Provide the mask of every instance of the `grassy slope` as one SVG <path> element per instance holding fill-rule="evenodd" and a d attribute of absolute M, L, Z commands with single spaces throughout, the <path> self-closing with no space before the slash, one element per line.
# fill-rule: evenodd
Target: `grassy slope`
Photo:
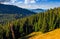
<path fill-rule="evenodd" d="M 60 39 L 60 34 L 59 36 L 60 32 L 60 29 L 56 29 L 56 30 L 43 34 L 35 33 L 38 34 L 34 36 L 29 38 L 30 39 Z M 34 34 L 33 33 L 33 35 L 34 35 Z"/>

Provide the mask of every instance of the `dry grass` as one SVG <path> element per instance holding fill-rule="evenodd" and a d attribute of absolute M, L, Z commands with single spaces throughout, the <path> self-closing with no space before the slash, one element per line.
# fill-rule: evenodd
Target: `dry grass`
<path fill-rule="evenodd" d="M 44 33 L 41 32 L 34 32 L 30 34 L 29 35 L 27 35 L 32 37 L 33 36 L 37 36 L 39 34 L 40 35 Z"/>
<path fill-rule="evenodd" d="M 36 34 L 36 35 L 29 38 L 30 39 L 60 39 L 60 29 L 56 29 L 56 30 L 43 34 L 39 33 L 41 34 L 37 33 Z"/>

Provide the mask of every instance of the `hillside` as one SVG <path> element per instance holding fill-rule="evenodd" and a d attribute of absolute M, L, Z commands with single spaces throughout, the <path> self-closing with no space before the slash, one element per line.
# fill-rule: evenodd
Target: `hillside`
<path fill-rule="evenodd" d="M 60 28 L 60 8 L 54 8 L 54 9 L 50 9 L 50 10 L 48 10 L 47 12 L 45 12 L 44 13 L 43 12 L 29 17 L 23 18 L 18 21 L 21 21 L 21 23 L 20 26 L 23 26 L 24 28 L 21 29 L 24 29 L 24 32 L 28 34 L 32 33 L 32 32 L 42 32 L 42 33 L 46 33 L 55 30 L 55 29 Z M 29 36 L 29 37 L 23 37 L 23 38 L 26 38 L 26 39 L 30 37 L 33 37 L 34 35 L 33 36 Z M 23 21 L 24 20 L 24 21 Z M 25 27 L 24 26 L 25 26 Z"/>
<path fill-rule="evenodd" d="M 21 8 L 13 5 L 10 5 L 0 4 L 0 23 L 3 23 L 7 21 L 10 21 L 22 18 L 28 16 L 35 14 L 37 14 L 33 12 L 26 9 Z"/>
<path fill-rule="evenodd" d="M 38 35 L 35 35 L 33 33 L 32 37 L 28 38 L 31 39 L 60 39 L 60 34 L 59 36 L 60 32 L 60 29 L 57 29 L 55 30 L 44 34 L 34 33 Z M 34 36 L 33 37 L 33 35 L 34 35 Z"/>
<path fill-rule="evenodd" d="M 25 38 L 28 39 L 29 37 L 24 37 L 32 33 L 32 32 L 41 32 L 41 33 L 46 33 L 55 30 L 55 29 L 60 28 L 60 7 L 48 10 L 46 12 L 42 12 L 38 14 L 33 15 L 29 16 L 19 19 L 13 21 L 8 21 L 8 22 L 6 21 L 6 23 L 5 24 L 0 24 L 0 29 L 1 31 L 0 31 L 0 37 L 2 39 L 3 38 L 3 39 L 25 39 Z M 57 32 L 59 31 L 59 30 Z M 31 36 L 30 37 L 31 37 Z"/>

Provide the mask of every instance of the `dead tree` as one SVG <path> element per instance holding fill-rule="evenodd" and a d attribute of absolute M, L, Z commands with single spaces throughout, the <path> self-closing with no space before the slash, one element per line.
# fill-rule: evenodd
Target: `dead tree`
<path fill-rule="evenodd" d="M 10 29 L 12 34 L 12 38 L 15 39 L 14 31 L 13 28 L 13 24 L 10 24 Z"/>

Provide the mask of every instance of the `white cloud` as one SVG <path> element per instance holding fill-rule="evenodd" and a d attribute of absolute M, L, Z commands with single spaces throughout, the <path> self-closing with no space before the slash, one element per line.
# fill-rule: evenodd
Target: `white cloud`
<path fill-rule="evenodd" d="M 4 4 L 11 4 L 8 2 L 3 2 L 5 3 L 1 3 Z"/>
<path fill-rule="evenodd" d="M 17 2 L 17 0 L 11 0 L 8 2 L 3 2 L 3 4 L 7 4 L 12 5 L 24 3 L 21 1 Z"/>
<path fill-rule="evenodd" d="M 31 9 L 42 8 L 47 9 L 56 7 L 60 6 L 60 2 L 58 3 L 53 3 L 53 5 L 51 1 L 51 3 L 44 4 L 46 3 L 34 4 L 37 3 L 35 2 L 39 0 L 26 0 L 24 2 L 22 1 L 18 1 L 17 3 L 17 0 L 12 0 L 9 2 L 4 2 L 4 4 L 9 4 L 18 6 L 24 8 Z M 46 0 L 40 0 L 43 1 L 48 1 Z M 30 5 L 30 3 L 31 3 L 31 4 Z"/>
<path fill-rule="evenodd" d="M 9 2 L 14 3 L 18 0 L 12 0 Z"/>
<path fill-rule="evenodd" d="M 27 4 L 32 3 L 36 3 L 36 1 L 34 0 L 25 0 L 24 3 Z"/>
<path fill-rule="evenodd" d="M 29 0 L 25 0 L 24 3 L 27 4 L 28 4 Z"/>
<path fill-rule="evenodd" d="M 22 4 L 26 3 L 24 4 L 36 3 L 36 0 L 24 0 L 24 2 L 22 1 L 15 0 L 11 0 L 8 2 L 4 2 L 4 4 L 11 4 L 20 3 L 24 3 Z M 18 2 L 17 3 L 17 1 L 18 1 Z"/>
<path fill-rule="evenodd" d="M 29 3 L 37 3 L 35 2 L 37 1 L 33 0 Z"/>
<path fill-rule="evenodd" d="M 22 4 L 24 3 L 21 4 L 17 3 L 16 5 L 22 8 L 31 9 L 38 9 L 36 8 L 48 9 L 56 7 L 59 7 L 60 5 L 60 3 L 58 4 L 59 3 L 51 4 L 52 3 L 48 4 L 37 4 L 39 5 L 35 4 Z M 56 4 L 56 5 L 55 6 L 55 4 Z"/>
<path fill-rule="evenodd" d="M 2 3 L 3 4 L 11 4 L 12 6 L 13 2 L 14 4 L 16 0 L 3 0 Z"/>
<path fill-rule="evenodd" d="M 38 5 L 34 5 L 22 4 L 18 5 L 20 4 L 15 4 L 18 6 L 22 8 L 31 9 L 43 8 L 41 7 L 43 6 Z"/>

